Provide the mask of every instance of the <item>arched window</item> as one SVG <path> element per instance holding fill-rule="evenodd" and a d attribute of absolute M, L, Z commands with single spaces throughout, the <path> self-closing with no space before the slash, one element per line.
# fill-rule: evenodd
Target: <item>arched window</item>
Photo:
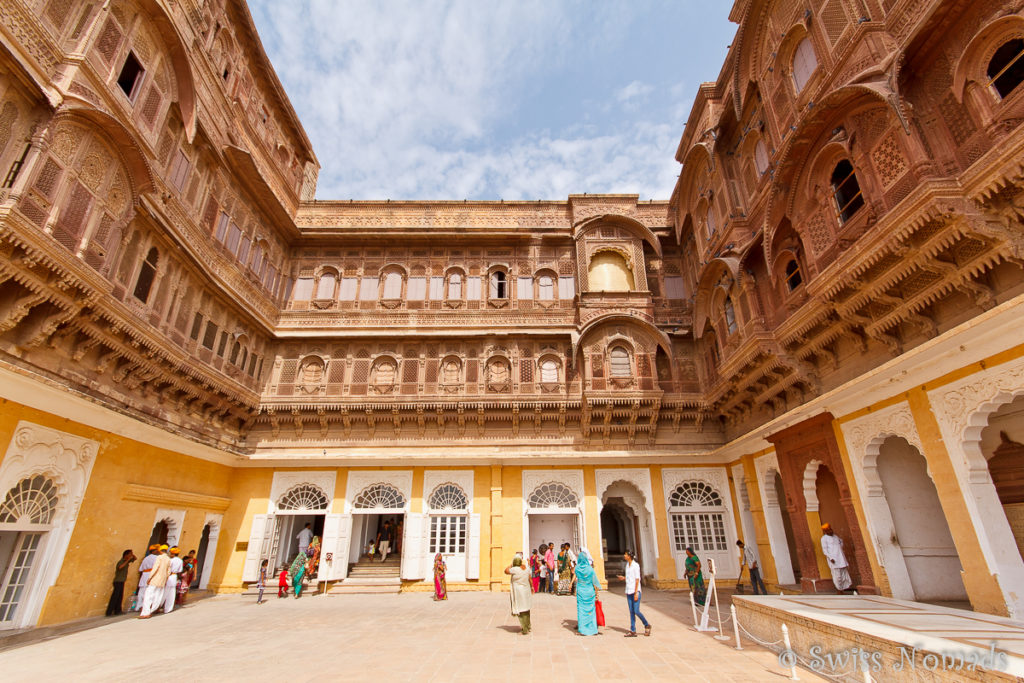
<path fill-rule="evenodd" d="M 549 482 L 537 487 L 528 498 L 528 507 L 541 509 L 548 508 L 574 508 L 579 506 L 579 500 L 575 493 L 565 485 L 557 482 Z"/>
<path fill-rule="evenodd" d="M 864 202 L 855 171 L 850 161 L 843 159 L 836 166 L 831 176 L 831 185 L 840 223 L 844 223 L 848 220 L 863 206 Z"/>
<path fill-rule="evenodd" d="M 802 282 L 802 276 L 798 262 L 794 259 L 792 259 L 786 264 L 785 271 L 785 279 L 786 285 L 789 291 L 795 290 Z"/>
<path fill-rule="evenodd" d="M 798 44 L 794 53 L 792 72 L 795 87 L 797 92 L 801 92 L 813 74 L 817 67 L 817 61 L 813 46 L 809 37 L 805 37 Z"/>
<path fill-rule="evenodd" d="M 331 300 L 335 298 L 335 292 L 337 277 L 333 271 L 326 271 L 321 274 L 317 288 L 316 298 L 323 300 Z"/>
<path fill-rule="evenodd" d="M 737 330 L 737 325 L 734 307 L 731 298 L 727 297 L 724 302 L 724 313 L 727 330 L 730 335 L 735 333 Z"/>
<path fill-rule="evenodd" d="M 1016 38 L 1005 43 L 998 48 L 988 64 L 987 73 L 990 85 L 995 88 L 1000 97 L 1004 98 L 1012 92 L 1024 79 L 1024 39 Z"/>
<path fill-rule="evenodd" d="M 708 238 L 714 235 L 717 230 L 717 224 L 713 208 L 709 203 L 706 215 L 706 234 Z"/>
<path fill-rule="evenodd" d="M 542 360 L 540 364 L 540 370 L 541 382 L 547 384 L 558 383 L 558 364 L 554 359 L 548 358 Z"/>
<path fill-rule="evenodd" d="M 549 275 L 541 275 L 538 279 L 538 299 L 544 301 L 554 300 L 555 296 L 554 289 L 554 278 Z"/>
<path fill-rule="evenodd" d="M 463 279 L 461 274 L 457 272 L 452 272 L 448 278 L 447 293 L 446 298 L 450 300 L 460 300 L 462 297 L 462 293 Z"/>
<path fill-rule="evenodd" d="M 462 488 L 453 483 L 444 483 L 435 488 L 428 500 L 428 505 L 431 510 L 444 511 L 464 511 L 468 509 L 468 498 Z"/>
<path fill-rule="evenodd" d="M 610 356 L 610 373 L 611 377 L 625 378 L 632 377 L 632 371 L 629 352 L 623 346 L 616 346 L 611 349 Z"/>
<path fill-rule="evenodd" d="M 726 532 L 725 514 L 721 497 L 709 484 L 699 482 L 686 482 L 676 488 L 670 496 L 670 523 L 674 547 L 677 552 L 681 552 L 690 546 L 702 558 L 702 553 L 728 551 Z"/>
<path fill-rule="evenodd" d="M 490 299 L 506 299 L 508 295 L 508 285 L 506 273 L 499 270 L 491 273 L 490 280 Z"/>
<path fill-rule="evenodd" d="M 59 497 L 56 485 L 48 478 L 42 475 L 37 475 L 33 477 L 22 479 L 19 483 L 9 490 L 0 508 L 0 524 L 26 524 L 47 525 L 51 523 L 55 514 Z"/>
<path fill-rule="evenodd" d="M 278 503 L 277 508 L 283 511 L 318 511 L 327 510 L 329 502 L 325 494 L 318 487 L 308 484 L 303 484 L 294 487 L 287 491 Z"/>
<path fill-rule="evenodd" d="M 159 257 L 159 251 L 154 247 L 150 249 L 140 269 L 133 295 L 137 299 L 145 303 L 148 299 L 156 275 Z"/>
<path fill-rule="evenodd" d="M 589 266 L 589 287 L 591 291 L 631 291 L 635 288 L 633 275 L 625 257 L 616 251 L 601 251 L 592 255 Z"/>
<path fill-rule="evenodd" d="M 356 498 L 353 504 L 354 508 L 363 509 L 381 508 L 386 509 L 399 509 L 405 506 L 404 496 L 395 488 L 389 484 L 379 483 L 370 486 L 363 490 Z"/>
<path fill-rule="evenodd" d="M 382 299 L 389 300 L 402 299 L 402 287 L 403 281 L 402 274 L 396 271 L 389 271 L 384 276 Z"/>
<path fill-rule="evenodd" d="M 759 139 L 755 145 L 754 154 L 755 165 L 759 175 L 763 175 L 768 170 L 770 162 L 767 148 L 763 140 Z"/>

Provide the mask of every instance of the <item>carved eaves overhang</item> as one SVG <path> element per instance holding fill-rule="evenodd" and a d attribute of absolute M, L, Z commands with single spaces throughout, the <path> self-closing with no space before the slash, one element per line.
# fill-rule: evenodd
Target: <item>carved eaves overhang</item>
<path fill-rule="evenodd" d="M 677 434 L 685 427 L 699 429 L 709 413 L 698 395 L 665 397 L 661 391 L 646 392 L 622 391 L 541 400 L 502 398 L 424 399 L 402 401 L 309 399 L 305 400 L 269 399 L 262 405 L 247 443 L 254 449 L 267 435 L 260 429 L 269 430 L 269 440 L 286 442 L 290 440 L 317 439 L 336 445 L 356 447 L 384 439 L 411 443 L 457 443 L 461 440 L 498 440 L 509 444 L 533 441 L 555 445 L 580 442 L 592 447 L 610 448 L 642 444 L 646 447 L 657 447 L 659 424 L 669 426 L 672 434 Z"/>
<path fill-rule="evenodd" d="M 226 145 L 223 150 L 224 157 L 231 169 L 264 214 L 271 219 L 280 232 L 290 241 L 298 238 L 300 234 L 292 218 L 268 183 L 250 152 L 233 145 Z"/>
<path fill-rule="evenodd" d="M 218 424 L 229 418 L 237 421 L 236 430 L 249 420 L 259 401 L 259 393 L 199 363 L 145 320 L 143 311 L 112 296 L 110 283 L 23 218 L 18 211 L 10 211 L 0 222 L 0 285 L 5 287 L 5 300 L 0 311 L 0 333 L 14 333 L 18 364 L 31 360 L 32 354 L 41 349 L 64 349 L 76 376 L 82 374 L 75 366 L 87 353 L 96 357 L 88 372 L 99 378 L 109 371 L 111 380 L 125 397 L 155 397 L 155 404 L 175 405 L 196 415 L 198 434 L 216 416 Z M 118 410 L 135 410 L 132 399 L 102 398 Z"/>

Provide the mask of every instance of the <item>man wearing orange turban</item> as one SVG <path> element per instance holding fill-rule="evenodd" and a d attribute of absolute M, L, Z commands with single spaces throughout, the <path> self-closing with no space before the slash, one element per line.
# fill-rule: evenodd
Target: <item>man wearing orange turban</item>
<path fill-rule="evenodd" d="M 169 548 L 170 560 L 169 576 L 165 585 L 163 597 L 164 613 L 170 613 L 174 607 L 177 589 L 178 578 L 183 569 L 183 560 L 179 557 L 180 553 L 180 549 L 176 546 Z"/>
<path fill-rule="evenodd" d="M 165 544 L 159 546 L 154 564 L 150 574 L 145 596 L 145 603 L 139 618 L 150 618 L 153 611 L 163 603 L 164 591 L 170 572 L 170 558 L 165 553 L 169 547 Z"/>

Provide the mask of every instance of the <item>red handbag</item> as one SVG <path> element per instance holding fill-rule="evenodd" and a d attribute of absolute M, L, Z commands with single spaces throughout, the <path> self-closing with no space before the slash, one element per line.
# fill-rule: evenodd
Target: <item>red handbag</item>
<path fill-rule="evenodd" d="M 595 604 L 596 620 L 598 627 L 605 626 L 605 618 L 601 601 L 599 600 L 595 600 Z"/>

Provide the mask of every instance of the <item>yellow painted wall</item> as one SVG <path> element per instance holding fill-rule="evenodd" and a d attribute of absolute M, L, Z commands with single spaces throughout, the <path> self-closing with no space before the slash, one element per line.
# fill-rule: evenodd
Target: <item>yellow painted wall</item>
<path fill-rule="evenodd" d="M 215 511 L 186 506 L 173 502 L 146 502 L 123 499 L 125 486 L 130 483 L 170 490 L 222 497 L 231 495 L 232 468 L 186 456 L 121 437 L 8 401 L 0 400 L 0 444 L 5 454 L 17 422 L 24 420 L 100 442 L 100 446 L 58 578 L 46 596 L 37 624 L 48 625 L 83 617 L 103 614 L 110 596 L 114 567 L 125 549 L 131 548 L 141 560 L 152 531 L 157 508 L 186 509 L 179 542 L 185 552 L 198 546 L 206 513 Z M 137 561 L 130 569 L 125 588 L 126 606 L 138 582 Z"/>
<path fill-rule="evenodd" d="M 209 587 L 218 591 L 240 591 L 246 551 L 245 546 L 249 540 L 255 514 L 265 514 L 268 509 L 273 470 L 240 468 L 234 471 L 230 494 L 232 504 L 225 512 Z"/>

